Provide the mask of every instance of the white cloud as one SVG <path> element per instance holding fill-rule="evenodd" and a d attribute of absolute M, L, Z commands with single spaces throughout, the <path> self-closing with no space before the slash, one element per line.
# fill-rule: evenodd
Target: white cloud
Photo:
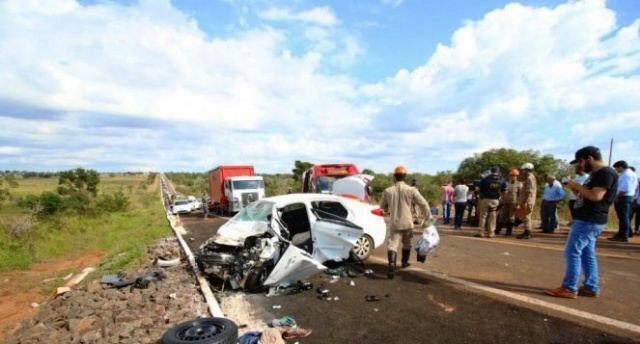
<path fill-rule="evenodd" d="M 339 24 L 340 22 L 333 12 L 331 8 L 327 7 L 317 7 L 307 11 L 293 12 L 288 8 L 272 8 L 259 13 L 259 16 L 265 19 L 277 21 L 298 21 L 310 24 L 325 26 L 334 26 Z"/>
<path fill-rule="evenodd" d="M 386 5 L 389 5 L 393 7 L 397 7 L 401 5 L 404 1 L 405 0 L 382 0 L 382 3 Z"/>
<path fill-rule="evenodd" d="M 0 119 L 0 164 L 36 167 L 46 162 L 46 168 L 84 166 L 121 166 L 126 169 L 205 170 L 217 164 L 254 163 L 263 172 L 287 172 L 295 159 L 317 162 L 350 161 L 382 172 L 404 161 L 412 170 L 430 172 L 456 168 L 461 159 L 490 148 L 538 149 L 568 158 L 577 146 L 592 143 L 602 146 L 613 133 L 630 142 L 620 144 L 616 154 L 633 156 L 640 118 L 640 60 L 639 19 L 627 27 L 617 27 L 615 13 L 601 0 L 573 1 L 555 8 L 537 8 L 514 4 L 489 12 L 480 20 L 466 22 L 452 34 L 450 43 L 441 43 L 425 64 L 411 70 L 402 70 L 380 82 L 363 85 L 345 70 L 338 75 L 333 68 L 354 66 L 365 53 L 359 33 L 350 31 L 327 6 L 299 12 L 281 7 L 258 13 L 261 18 L 294 25 L 249 27 L 224 36 L 203 32 L 194 19 L 172 7 L 170 0 L 144 0 L 127 7 L 108 2 L 85 7 L 72 0 L 57 1 L 55 6 L 37 1 L 8 0 L 0 3 Z M 252 8 L 243 6 L 242 18 L 249 18 Z M 399 5 L 403 1 L 387 1 Z"/>
<path fill-rule="evenodd" d="M 511 4 L 487 14 L 479 21 L 469 21 L 453 34 L 450 45 L 440 44 L 426 64 L 412 71 L 403 70 L 384 82 L 365 87 L 364 91 L 378 100 L 384 109 L 380 116 L 390 116 L 388 104 L 400 104 L 406 111 L 396 121 L 411 121 L 419 117 L 437 128 L 435 137 L 442 142 L 450 141 L 450 135 L 440 126 L 442 110 L 452 113 L 467 112 L 466 119 L 449 124 L 450 131 L 458 132 L 458 128 L 471 127 L 477 132 L 464 131 L 454 139 L 460 144 L 473 145 L 479 152 L 494 143 L 521 149 L 534 148 L 559 154 L 587 136 L 594 139 L 599 135 L 607 135 L 617 130 L 636 131 L 640 129 L 640 122 L 631 118 L 639 118 L 640 100 L 636 95 L 640 90 L 640 80 L 637 76 L 640 66 L 640 40 L 637 36 L 639 21 L 617 31 L 614 12 L 607 8 L 603 0 L 570 2 L 553 9 L 528 7 L 518 4 Z M 420 134 L 433 133 L 428 129 Z M 603 121 L 604 117 L 616 120 Z"/>

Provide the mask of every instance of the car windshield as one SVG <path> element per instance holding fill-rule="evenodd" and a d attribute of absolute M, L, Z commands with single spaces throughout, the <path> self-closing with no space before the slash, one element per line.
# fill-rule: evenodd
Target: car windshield
<path fill-rule="evenodd" d="M 336 180 L 337 178 L 335 177 L 323 176 L 317 178 L 317 188 L 318 192 L 323 193 L 330 193 L 332 190 L 333 184 Z"/>
<path fill-rule="evenodd" d="M 244 208 L 234 217 L 234 221 L 252 221 L 269 222 L 268 216 L 272 214 L 274 205 L 276 205 L 273 202 L 259 201 L 250 204 Z"/>
<path fill-rule="evenodd" d="M 237 181 L 233 181 L 233 189 L 237 189 L 235 190 L 242 189 L 254 189 L 263 188 L 264 184 L 263 180 L 235 180 Z"/>
<path fill-rule="evenodd" d="M 178 200 L 180 201 L 176 201 L 175 204 L 176 205 L 185 205 L 189 204 L 188 200 Z"/>

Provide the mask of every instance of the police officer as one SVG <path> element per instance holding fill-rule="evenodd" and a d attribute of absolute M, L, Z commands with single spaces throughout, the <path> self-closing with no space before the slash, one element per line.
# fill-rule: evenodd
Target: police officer
<path fill-rule="evenodd" d="M 388 227 L 388 239 L 387 243 L 388 253 L 388 278 L 392 280 L 396 267 L 397 250 L 401 240 L 402 244 L 402 267 L 405 268 L 411 264 L 408 262 L 412 246 L 411 242 L 413 226 L 412 204 L 416 204 L 425 216 L 422 227 L 426 227 L 431 218 L 428 203 L 420 193 L 416 187 L 409 186 L 405 182 L 407 172 L 405 166 L 397 166 L 394 171 L 394 175 L 395 184 L 384 190 L 380 203 L 380 208 L 384 210 L 385 214 L 389 214 Z"/>
<path fill-rule="evenodd" d="M 508 188 L 506 181 L 500 176 L 500 168 L 494 165 L 490 170 L 491 174 L 482 179 L 476 189 L 479 193 L 480 197 L 479 214 L 479 227 L 478 231 L 475 235 L 475 237 L 484 237 L 485 235 L 489 237 L 494 237 L 496 224 L 497 210 L 501 196 Z"/>
<path fill-rule="evenodd" d="M 512 169 L 509 174 L 510 178 L 507 190 L 501 201 L 501 208 L 498 222 L 498 226 L 495 232 L 496 235 L 500 234 L 502 227 L 506 225 L 506 236 L 511 236 L 514 224 L 515 216 L 515 211 L 517 204 L 519 194 L 523 184 L 518 180 L 519 172 L 517 169 Z"/>

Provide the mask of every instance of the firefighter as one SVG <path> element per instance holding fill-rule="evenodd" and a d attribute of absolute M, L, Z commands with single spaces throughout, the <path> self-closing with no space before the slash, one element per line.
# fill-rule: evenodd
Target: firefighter
<path fill-rule="evenodd" d="M 499 218 L 497 228 L 495 232 L 496 235 L 500 234 L 502 228 L 506 225 L 506 231 L 505 236 L 511 236 L 515 220 L 515 211 L 517 204 L 519 195 L 522 188 L 522 184 L 518 179 L 520 174 L 518 169 L 512 169 L 509 173 L 509 183 L 506 191 L 502 198 L 499 206 L 500 210 Z"/>
<path fill-rule="evenodd" d="M 395 181 L 394 185 L 384 190 L 380 203 L 380 207 L 385 213 L 389 215 L 388 228 L 388 239 L 387 243 L 388 253 L 388 278 L 393 279 L 396 268 L 396 262 L 398 246 L 402 241 L 402 256 L 401 260 L 403 269 L 411 265 L 408 263 L 412 245 L 411 240 L 413 227 L 412 204 L 418 205 L 421 211 L 425 216 L 422 226 L 425 227 L 431 218 L 428 203 L 423 196 L 419 193 L 418 189 L 405 183 L 407 172 L 405 166 L 399 166 L 395 168 L 393 176 Z"/>

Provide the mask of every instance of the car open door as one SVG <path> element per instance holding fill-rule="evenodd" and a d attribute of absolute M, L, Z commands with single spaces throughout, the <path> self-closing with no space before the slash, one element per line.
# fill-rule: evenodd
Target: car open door
<path fill-rule="evenodd" d="M 287 286 L 303 280 L 309 277 L 319 273 L 326 269 L 327 267 L 323 265 L 312 257 L 309 253 L 293 245 L 289 244 L 289 245 L 285 252 L 279 260 L 267 278 L 264 282 L 264 285 L 269 286 Z"/>
<path fill-rule="evenodd" d="M 317 220 L 311 226 L 313 242 L 313 258 L 320 262 L 324 262 L 330 260 L 341 260 L 349 258 L 349 254 L 356 242 L 363 234 L 363 228 L 339 216 L 324 211 L 319 209 L 311 209 Z"/>

